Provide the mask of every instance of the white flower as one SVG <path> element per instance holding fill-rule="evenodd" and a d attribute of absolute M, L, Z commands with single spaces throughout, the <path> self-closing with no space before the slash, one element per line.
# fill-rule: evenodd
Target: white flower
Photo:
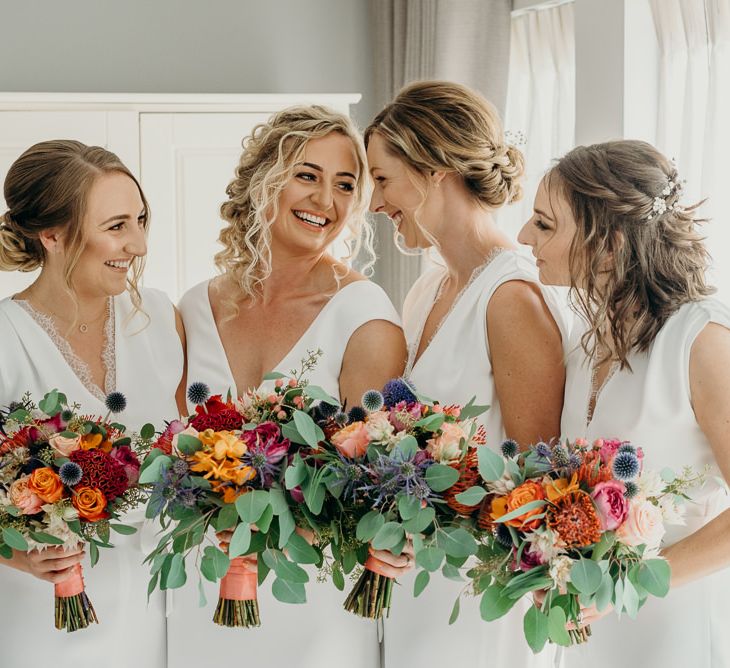
<path fill-rule="evenodd" d="M 406 430 L 398 432 L 391 435 L 386 446 L 386 451 L 391 452 L 401 440 L 406 438 L 410 435 Z"/>
<path fill-rule="evenodd" d="M 557 557 L 550 563 L 549 574 L 553 581 L 555 586 L 559 588 L 562 592 L 570 580 L 570 571 L 574 561 L 567 556 L 562 555 Z"/>
<path fill-rule="evenodd" d="M 684 516 L 687 509 L 683 505 L 677 504 L 673 498 L 669 495 L 665 495 L 659 499 L 659 506 L 665 523 L 675 525 L 682 525 L 686 524 Z"/>
<path fill-rule="evenodd" d="M 544 526 L 526 534 L 525 539 L 530 544 L 530 551 L 540 554 L 545 562 L 553 562 L 560 554 L 564 553 L 564 549 L 557 545 L 558 538 L 553 531 Z"/>
<path fill-rule="evenodd" d="M 368 436 L 372 442 L 382 444 L 387 444 L 391 442 L 394 428 L 388 419 L 388 413 L 382 411 L 378 411 L 369 414 L 365 424 Z"/>
<path fill-rule="evenodd" d="M 652 209 L 655 214 L 660 215 L 666 212 L 667 207 L 665 199 L 661 197 L 654 197 Z"/>
<path fill-rule="evenodd" d="M 506 469 L 501 478 L 494 481 L 490 481 L 486 483 L 487 489 L 491 492 L 501 496 L 507 495 L 516 486 L 511 476 Z"/>
<path fill-rule="evenodd" d="M 651 498 L 660 496 L 665 488 L 665 483 L 662 479 L 659 473 L 653 470 L 649 471 L 645 470 L 641 472 L 637 482 L 639 489 L 640 495 L 646 498 Z"/>

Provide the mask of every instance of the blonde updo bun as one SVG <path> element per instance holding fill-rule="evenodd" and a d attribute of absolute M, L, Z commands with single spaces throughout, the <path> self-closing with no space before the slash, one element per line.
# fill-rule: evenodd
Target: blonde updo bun
<path fill-rule="evenodd" d="M 9 212 L 0 219 L 0 271 L 15 271 L 30 272 L 40 267 L 42 263 L 42 254 L 37 247 L 37 243 L 25 237 L 14 228 Z"/>

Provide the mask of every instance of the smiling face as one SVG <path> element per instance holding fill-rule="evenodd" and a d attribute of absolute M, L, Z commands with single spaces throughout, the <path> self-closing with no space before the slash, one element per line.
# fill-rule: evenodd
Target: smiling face
<path fill-rule="evenodd" d="M 555 180 L 548 175 L 542 179 L 536 194 L 533 215 L 520 231 L 518 241 L 531 247 L 539 272 L 540 281 L 545 285 L 571 286 L 570 247 L 577 230 L 577 226 L 569 205 Z"/>
<path fill-rule="evenodd" d="M 355 191 L 358 180 L 361 176 L 355 149 L 351 140 L 338 132 L 333 132 L 323 137 L 309 140 L 305 146 L 302 158 L 294 167 L 292 176 L 279 195 L 277 216 L 272 226 L 272 248 L 285 248 L 294 253 L 323 253 L 339 234 L 349 218 L 355 202 Z"/>
<path fill-rule="evenodd" d="M 143 257 L 147 251 L 145 234 L 147 219 L 147 213 L 138 188 L 133 180 L 121 172 L 106 172 L 96 177 L 88 193 L 82 224 L 84 239 L 83 247 L 72 273 L 71 282 L 78 294 L 101 296 L 120 295 L 125 290 L 131 262 L 137 257 Z"/>
<path fill-rule="evenodd" d="M 381 134 L 376 131 L 370 137 L 367 149 L 367 154 L 369 169 L 374 181 L 374 188 L 370 204 L 370 211 L 377 213 L 385 213 L 396 226 L 408 248 L 429 248 L 432 244 L 425 232 L 433 234 L 435 226 L 433 222 L 439 219 L 428 191 L 425 198 L 413 180 L 418 177 L 403 161 L 388 150 L 387 145 Z"/>

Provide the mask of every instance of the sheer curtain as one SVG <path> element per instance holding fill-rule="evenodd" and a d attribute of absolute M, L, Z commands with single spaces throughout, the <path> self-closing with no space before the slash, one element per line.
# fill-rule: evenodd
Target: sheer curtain
<path fill-rule="evenodd" d="M 730 232 L 728 214 L 730 207 L 730 29 L 730 0 L 650 0 L 660 51 L 660 78 L 656 141 L 659 149 L 676 160 L 681 177 L 685 179 L 685 202 L 708 198 L 701 211 L 702 215 L 712 220 L 703 228 L 713 261 L 711 277 L 719 289 L 719 296 L 726 302 L 730 301 Z"/>
<path fill-rule="evenodd" d="M 513 14 L 511 25 L 511 44 L 505 127 L 512 136 L 522 136 L 525 143 L 519 146 L 525 154 L 526 164 L 523 199 L 499 213 L 499 222 L 502 228 L 515 238 L 521 227 L 531 214 L 533 201 L 540 179 L 553 160 L 574 146 L 575 122 L 575 49 L 573 3 L 567 2 L 557 5 Z"/>

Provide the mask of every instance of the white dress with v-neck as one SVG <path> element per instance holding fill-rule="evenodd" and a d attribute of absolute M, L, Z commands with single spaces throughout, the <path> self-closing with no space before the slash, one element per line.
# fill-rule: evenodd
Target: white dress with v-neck
<path fill-rule="evenodd" d="M 148 567 L 141 565 L 147 545 L 142 545 L 143 532 L 139 531 L 130 537 L 112 533 L 111 540 L 116 549 L 102 551 L 98 564 L 93 569 L 86 558 L 83 567 L 87 592 L 96 610 L 100 623 L 70 634 L 54 629 L 53 584 L 0 564 L 0 664 L 5 668 L 23 668 L 32 664 L 69 668 L 87 666 L 160 668 L 166 661 L 165 599 L 158 591 L 147 601 Z M 165 294 L 145 288 L 142 292 L 142 306 L 149 320 L 141 312 L 134 313 L 129 295 L 125 293 L 113 299 L 113 325 L 106 330 L 113 333 L 114 388 L 126 395 L 128 408 L 115 418 L 133 432 L 149 421 L 161 428 L 163 419 L 171 420 L 177 416 L 175 393 L 183 372 L 183 351 L 175 326 L 174 308 Z M 103 392 L 84 383 L 31 309 L 9 298 L 0 301 L 0 405 L 6 406 L 30 390 L 36 403 L 49 390 L 56 388 L 65 393 L 70 401 L 79 403 L 83 413 L 105 416 Z M 143 509 L 126 516 L 125 521 L 141 528 Z"/>
<path fill-rule="evenodd" d="M 230 629 L 213 625 L 212 618 L 218 595 L 218 586 L 203 580 L 207 606 L 200 609 L 196 577 L 191 567 L 187 588 L 175 591 L 173 609 L 168 620 L 169 648 L 169 667 L 184 668 L 202 665 L 233 665 L 239 663 L 263 667 L 295 666 L 299 668 L 318 668 L 344 666 L 351 668 L 374 668 L 379 665 L 379 638 L 376 624 L 345 612 L 342 605 L 348 591 L 340 592 L 330 583 L 317 583 L 317 569 L 308 568 L 307 603 L 299 606 L 280 603 L 271 594 L 271 576 L 259 587 L 258 596 L 262 626 L 255 629 Z M 297 368 L 310 351 L 322 350 L 323 354 L 314 370 L 307 377 L 310 383 L 321 387 L 334 397 L 339 397 L 339 376 L 346 347 L 351 336 L 360 327 L 371 320 L 384 320 L 400 325 L 398 314 L 384 291 L 370 281 L 356 281 L 341 288 L 326 304 L 302 336 L 272 371 L 287 373 Z M 207 383 L 214 394 L 238 396 L 247 388 L 237 388 L 214 319 L 208 292 L 208 280 L 187 291 L 179 305 L 186 329 L 188 356 L 188 379 Z"/>
<path fill-rule="evenodd" d="M 562 438 L 617 438 L 630 441 L 644 450 L 644 469 L 659 472 L 667 466 L 679 474 L 685 465 L 700 473 L 708 465 L 715 469 L 702 489 L 690 492 L 693 501 L 686 505 L 686 525 L 669 527 L 663 544 L 670 545 L 696 531 L 730 506 L 730 497 L 719 483 L 715 460 L 710 444 L 697 423 L 690 400 L 689 371 L 690 352 L 696 337 L 710 321 L 730 328 L 730 309 L 713 298 L 685 304 L 667 320 L 646 353 L 632 353 L 629 357 L 631 370 L 615 370 L 604 383 L 598 394 L 592 416 L 588 423 L 588 404 L 593 390 L 591 363 L 578 343 L 567 359 L 565 400 L 562 422 Z M 587 645 L 567 649 L 564 653 L 564 668 L 580 667 L 605 668 L 622 665 L 635 665 L 644 668 L 665 668 L 669 666 L 700 668 L 725 668 L 730 666 L 730 609 L 727 604 L 730 591 L 730 567 L 719 572 L 672 590 L 665 599 L 649 598 L 635 620 L 610 614 L 592 625 L 592 637 Z"/>
<path fill-rule="evenodd" d="M 419 346 L 425 322 L 431 311 L 445 275 L 445 268 L 432 268 L 416 282 L 407 297 L 404 309 L 404 328 L 410 352 L 407 374 L 417 391 L 443 404 L 465 404 L 474 396 L 477 404 L 491 407 L 479 418 L 487 433 L 487 445 L 498 449 L 504 437 L 504 429 L 495 388 L 487 337 L 486 318 L 488 304 L 496 289 L 507 281 L 518 280 L 539 284 L 535 264 L 515 251 L 497 249 L 482 267 L 477 269 L 468 285 L 463 289 L 418 359 L 414 359 Z M 550 665 L 550 649 L 536 657 L 529 650 L 522 633 L 522 617 L 525 611 L 519 605 L 503 618 L 488 624 L 481 620 L 478 598 L 469 595 L 462 598 L 459 619 L 449 627 L 448 622 L 453 603 L 465 584 L 434 576 L 425 591 L 415 600 L 412 595 L 414 574 L 403 579 L 402 586 L 394 595 L 390 616 L 385 623 L 385 655 L 388 668 L 403 666 L 462 666 L 490 668 L 535 668 Z M 571 319 L 556 290 L 541 288 L 565 341 L 569 337 Z"/>

